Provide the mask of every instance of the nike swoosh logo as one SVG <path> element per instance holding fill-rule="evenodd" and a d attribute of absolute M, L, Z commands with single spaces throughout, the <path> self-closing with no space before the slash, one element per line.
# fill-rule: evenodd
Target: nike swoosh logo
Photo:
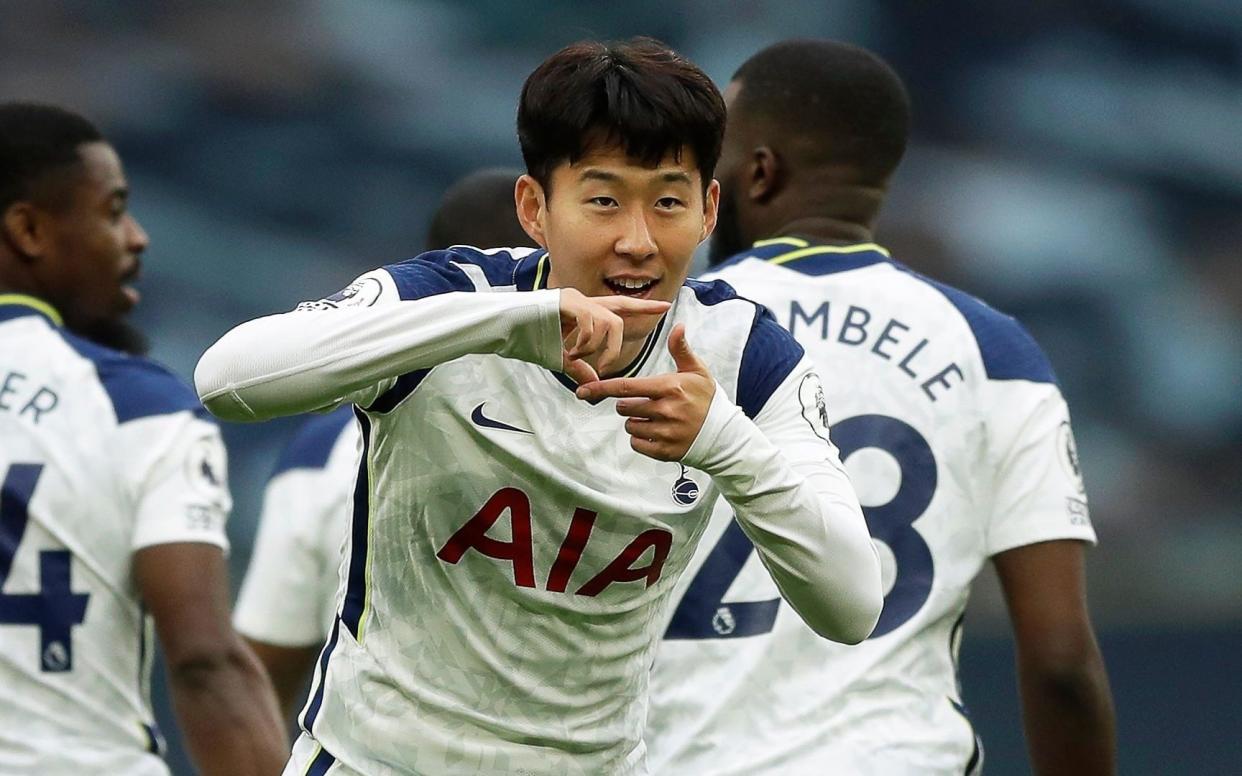
<path fill-rule="evenodd" d="M 526 430 L 486 417 L 483 413 L 484 402 L 475 407 L 471 415 L 472 422 L 481 427 L 510 431 L 526 434 L 533 434 L 533 432 Z"/>

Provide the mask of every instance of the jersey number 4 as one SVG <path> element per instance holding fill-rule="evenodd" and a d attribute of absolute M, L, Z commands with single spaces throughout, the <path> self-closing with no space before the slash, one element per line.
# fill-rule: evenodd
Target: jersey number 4
<path fill-rule="evenodd" d="M 40 631 L 41 669 L 46 672 L 64 672 L 72 669 L 72 651 L 71 628 L 84 620 L 89 594 L 71 592 L 71 554 L 67 549 L 39 551 L 40 591 L 35 593 L 6 594 L 0 592 L 0 625 L 36 626 Z M 43 468 L 41 464 L 13 464 L 4 476 L 0 497 L 0 591 L 8 579 L 19 546 L 24 536 L 29 518 L 28 506 Z"/>
<path fill-rule="evenodd" d="M 843 461 L 860 450 L 874 448 L 890 454 L 900 466 L 901 478 L 897 493 L 886 504 L 862 507 L 871 536 L 888 546 L 896 561 L 896 578 L 885 598 L 881 615 L 870 639 L 887 634 L 912 618 L 926 602 L 934 579 L 934 565 L 928 545 L 912 525 L 928 508 L 937 487 L 937 467 L 931 448 L 917 430 L 898 419 L 881 415 L 859 415 L 834 425 L 831 432 Z M 735 520 L 731 522 L 686 591 L 671 620 L 665 638 L 682 640 L 736 638 L 767 633 L 773 629 L 781 599 L 723 603 L 723 598 L 755 548 Z"/>

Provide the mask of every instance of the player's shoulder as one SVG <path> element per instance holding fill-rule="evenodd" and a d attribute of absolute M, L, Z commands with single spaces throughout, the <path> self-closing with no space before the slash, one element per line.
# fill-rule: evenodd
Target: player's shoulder
<path fill-rule="evenodd" d="M 60 338 L 76 355 L 90 364 L 113 409 L 118 424 L 149 417 L 188 412 L 204 419 L 210 418 L 189 384 L 163 365 L 149 358 L 132 355 L 100 345 L 64 329 L 59 329 Z"/>
<path fill-rule="evenodd" d="M 416 298 L 453 291 L 531 290 L 546 280 L 546 250 L 522 247 L 482 249 L 463 245 L 455 245 L 445 249 L 426 252 L 415 257 L 387 265 L 381 270 L 391 277 L 402 299 Z"/>
<path fill-rule="evenodd" d="M 982 367 L 988 380 L 997 381 L 1021 380 L 1030 382 L 1056 384 L 1057 380 L 1049 359 L 1027 328 L 1013 316 L 997 309 L 978 297 L 948 284 L 920 274 L 903 265 L 897 264 L 903 275 L 933 291 L 943 300 L 949 315 L 956 317 L 969 333 L 977 350 Z"/>
<path fill-rule="evenodd" d="M 750 418 L 755 417 L 781 382 L 792 373 L 804 356 L 804 348 L 787 330 L 780 325 L 767 307 L 738 293 L 727 281 L 718 278 L 703 280 L 690 279 L 685 282 L 684 300 L 697 306 L 702 317 L 701 335 L 734 337 L 740 349 L 740 357 L 736 365 L 737 375 L 736 402 Z"/>
<path fill-rule="evenodd" d="M 279 458 L 272 474 L 274 478 L 288 471 L 298 469 L 322 469 L 326 468 L 337 443 L 354 421 L 353 405 L 345 405 L 325 414 L 310 416 L 296 431 Z"/>

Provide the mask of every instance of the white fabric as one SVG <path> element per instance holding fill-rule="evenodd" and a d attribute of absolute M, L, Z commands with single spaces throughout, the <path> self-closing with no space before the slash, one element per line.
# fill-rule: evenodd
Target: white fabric
<path fill-rule="evenodd" d="M 323 304 L 243 324 L 205 353 L 195 377 L 210 408 L 255 417 L 330 403 L 328 397 L 346 395 L 367 408 L 363 430 L 370 500 L 354 514 L 341 610 L 304 714 L 309 733 L 341 763 L 363 773 L 644 774 L 643 724 L 648 670 L 671 587 L 685 564 L 722 488 L 740 504 L 791 595 L 842 602 L 840 609 L 809 599 L 799 603 L 821 630 L 864 631 L 879 606 L 878 568 L 856 500 L 830 446 L 802 420 L 803 406 L 789 403 L 790 388 L 778 387 L 756 423 L 715 409 L 690 460 L 715 472 L 721 488 L 707 472 L 634 453 L 612 399 L 594 405 L 581 401 L 545 367 L 560 367 L 557 291 L 506 293 L 503 286 L 402 301 L 391 277 L 362 311 Z M 707 305 L 685 287 L 636 375 L 674 372 L 666 337 L 673 324 L 684 321 L 693 349 L 710 367 L 730 405 L 737 391 L 741 357 L 756 317 L 755 305 L 738 298 Z M 432 367 L 414 391 L 396 403 L 384 396 L 402 370 Z M 495 518 L 474 542 L 462 541 L 462 528 Z M 833 575 L 833 565 L 865 572 L 845 580 Z M 848 599 L 874 600 L 870 612 Z M 484 273 L 470 272 L 476 288 Z M 784 382 L 805 377 L 796 369 Z"/>
<path fill-rule="evenodd" d="M 68 335 L 37 314 L 0 321 L 0 479 L 31 465 L 42 466 L 28 502 L 7 487 L 0 537 L 0 561 L 11 560 L 0 605 L 0 667 L 0 773 L 80 776 L 85 773 L 167 774 L 163 761 L 152 752 L 146 727 L 155 724 L 148 695 L 153 634 L 132 579 L 131 558 L 136 549 L 172 542 L 205 542 L 227 549 L 224 527 L 229 508 L 224 448 L 217 427 L 186 410 L 155 409 L 148 416 L 138 397 L 165 384 L 193 403 L 189 388 L 147 362 L 89 346 L 108 360 L 102 368 L 69 344 Z M 40 627 L 20 612 L 20 596 L 40 596 L 32 604 L 39 617 L 49 618 L 87 596 L 82 621 L 70 624 L 67 640 L 53 638 L 44 646 Z M 120 422 L 99 369 L 103 368 L 112 390 L 139 415 Z M 41 563 L 59 556 L 68 560 L 68 577 L 41 574 Z M 22 411 L 37 393 L 51 410 L 41 413 Z M 26 524 L 14 551 L 20 504 L 25 504 Z"/>
<path fill-rule="evenodd" d="M 285 647 L 318 646 L 324 642 L 336 613 L 341 560 L 349 521 L 360 443 L 357 424 L 351 420 L 343 426 L 323 467 L 293 467 L 274 476 L 266 485 L 257 538 L 234 610 L 235 629 L 252 640 Z"/>
<path fill-rule="evenodd" d="M 824 406 L 883 559 L 886 607 L 876 634 L 859 646 L 846 647 L 820 639 L 782 604 L 765 630 L 736 638 L 741 608 L 778 597 L 770 579 L 754 573 L 753 558 L 733 562 L 718 609 L 702 615 L 716 618 L 694 638 L 668 638 L 660 643 L 652 675 L 652 698 L 647 730 L 652 772 L 664 774 L 961 774 L 975 752 L 975 739 L 969 720 L 957 709 L 956 648 L 970 584 L 988 557 L 1006 549 L 1052 539 L 1095 540 L 1072 450 L 1067 409 L 1055 384 L 1021 379 L 989 379 L 973 329 L 941 290 L 875 255 L 873 264 L 816 276 L 758 259 L 747 259 L 718 273 L 742 294 L 769 306 L 783 326 L 791 327 L 824 380 Z M 710 584 L 721 563 L 705 563 L 728 529 L 733 509 L 722 502 L 675 592 L 672 621 L 692 614 L 687 588 Z M 915 437 L 925 440 L 931 458 L 919 458 Z M 977 314 L 995 323 L 1003 316 L 980 306 Z M 858 249 L 839 249 L 842 262 L 857 257 Z M 853 307 L 853 324 L 869 323 L 841 334 Z M 945 383 L 927 382 L 953 364 Z M 916 493 L 920 483 L 928 488 L 925 500 Z M 931 563 L 918 558 L 922 546 Z"/>

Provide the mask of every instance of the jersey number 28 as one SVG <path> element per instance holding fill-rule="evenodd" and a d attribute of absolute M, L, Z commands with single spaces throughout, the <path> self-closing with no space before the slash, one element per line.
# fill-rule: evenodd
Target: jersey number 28
<path fill-rule="evenodd" d="M 36 626 L 40 633 L 41 669 L 46 672 L 64 672 L 72 669 L 72 650 L 71 629 L 84 621 L 89 594 L 72 592 L 70 575 L 71 553 L 65 549 L 39 551 L 40 591 L 33 593 L 3 594 L 2 589 L 9 576 L 19 546 L 24 536 L 29 518 L 28 506 L 43 468 L 41 464 L 22 463 L 12 465 L 5 474 L 0 492 L 0 625 Z"/>
<path fill-rule="evenodd" d="M 859 415 L 833 425 L 831 433 L 843 461 L 860 450 L 874 448 L 890 454 L 900 467 L 900 484 L 894 496 L 886 504 L 862 507 L 871 536 L 889 547 L 897 564 L 894 584 L 885 597 L 882 613 L 870 638 L 886 635 L 913 617 L 927 600 L 934 577 L 934 565 L 928 546 L 913 525 L 929 506 L 937 486 L 937 466 L 930 446 L 917 430 L 900 420 L 884 415 Z M 744 637 L 769 632 L 773 628 L 781 599 L 724 603 L 722 599 L 754 549 L 736 521 L 731 522 L 690 585 L 674 613 L 664 638 L 673 639 L 711 639 Z"/>

